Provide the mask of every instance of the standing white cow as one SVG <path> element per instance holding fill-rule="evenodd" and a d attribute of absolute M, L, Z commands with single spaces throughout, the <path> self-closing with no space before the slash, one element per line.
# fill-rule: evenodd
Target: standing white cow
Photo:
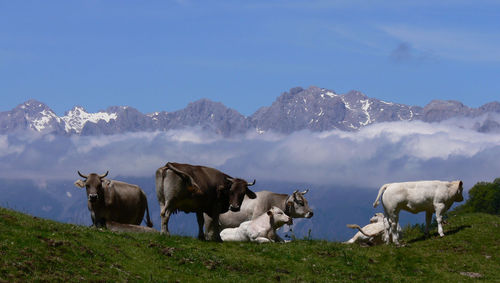
<path fill-rule="evenodd" d="M 276 230 L 285 224 L 292 225 L 292 218 L 285 214 L 280 208 L 273 206 L 272 208 L 255 219 L 250 221 L 246 221 L 240 224 L 240 226 L 235 228 L 228 228 L 221 231 L 220 236 L 223 241 L 249 241 L 262 243 L 267 242 L 274 242 Z"/>
<path fill-rule="evenodd" d="M 385 184 L 380 189 L 377 197 L 373 205 L 375 207 L 379 204 L 379 200 L 382 195 L 382 202 L 386 216 L 389 222 L 387 229 L 388 235 L 392 235 L 392 240 L 395 244 L 399 244 L 397 229 L 399 214 L 400 210 L 405 210 L 415 214 L 424 211 L 426 212 L 426 226 L 425 233 L 428 234 L 429 230 L 429 226 L 432 219 L 432 215 L 435 211 L 438 225 L 438 233 L 442 238 L 444 235 L 442 225 L 442 216 L 451 206 L 455 202 L 459 202 L 463 201 L 463 181 L 454 181 L 450 182 L 444 181 L 418 181 L 416 182 L 409 182 Z M 390 241 L 388 236 L 385 243 Z"/>

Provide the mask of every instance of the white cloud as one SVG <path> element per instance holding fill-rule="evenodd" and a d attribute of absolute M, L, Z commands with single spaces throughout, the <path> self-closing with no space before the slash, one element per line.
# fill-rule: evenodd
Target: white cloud
<path fill-rule="evenodd" d="M 8 155 L 0 155 L 0 178 L 75 179 L 77 169 L 84 173 L 110 171 L 110 176 L 153 176 L 156 169 L 169 161 L 199 164 L 215 167 L 233 176 L 248 179 L 319 184 L 333 187 L 352 187 L 377 188 L 386 182 L 426 179 L 463 179 L 468 187 L 478 181 L 491 180 L 500 175 L 500 134 L 485 134 L 472 130 L 485 117 L 474 119 L 462 119 L 430 124 L 416 121 L 374 124 L 357 132 L 332 131 L 319 133 L 303 131 L 287 135 L 269 133 L 262 135 L 251 133 L 241 138 L 227 139 L 195 129 L 147 133 L 147 132 L 95 137 L 58 137 L 31 139 L 23 139 L 18 150 Z M 5 146 L 5 137 L 0 137 L 0 152 Z M 488 118 L 500 121 L 499 115 Z"/>

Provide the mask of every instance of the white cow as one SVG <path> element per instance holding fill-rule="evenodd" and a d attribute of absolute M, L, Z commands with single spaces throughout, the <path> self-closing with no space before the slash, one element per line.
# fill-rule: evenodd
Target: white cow
<path fill-rule="evenodd" d="M 292 225 L 292 218 L 285 214 L 280 208 L 273 206 L 272 208 L 255 219 L 241 223 L 239 227 L 233 228 L 225 228 L 220 234 L 221 239 L 224 241 L 249 241 L 262 243 L 267 242 L 274 242 L 276 230 L 285 224 Z"/>
<path fill-rule="evenodd" d="M 352 238 L 344 243 L 347 244 L 359 243 L 365 245 L 377 245 L 383 243 L 388 236 L 389 236 L 386 230 L 387 225 L 388 227 L 388 222 L 383 213 L 376 213 L 370 220 L 370 224 L 368 224 L 362 228 L 358 225 L 354 224 L 348 224 L 347 227 L 360 230 Z M 398 224 L 398 233 L 401 234 L 401 228 Z"/>
<path fill-rule="evenodd" d="M 305 195 L 309 190 L 307 190 L 300 192 L 296 190 L 290 195 L 284 194 L 280 194 L 269 191 L 263 191 L 255 192 L 257 198 L 251 199 L 245 196 L 239 211 L 237 212 L 229 211 L 219 215 L 219 224 L 221 229 L 238 227 L 243 222 L 255 219 L 270 209 L 274 206 L 278 207 L 285 212 L 285 214 L 293 218 L 311 218 L 313 215 L 313 211 L 309 206 Z M 213 221 L 206 213 L 204 216 L 207 239 L 211 239 L 215 236 L 214 233 Z M 283 241 L 276 233 L 275 241 Z"/>
<path fill-rule="evenodd" d="M 442 216 L 451 206 L 455 201 L 459 202 L 463 201 L 463 181 L 454 181 L 450 182 L 444 181 L 418 181 L 416 182 L 393 183 L 383 185 L 380 189 L 377 197 L 373 205 L 375 207 L 379 204 L 379 200 L 382 195 L 382 202 L 387 219 L 389 223 L 387 230 L 388 235 L 392 235 L 392 240 L 395 244 L 399 244 L 397 229 L 399 214 L 400 210 L 406 210 L 414 214 L 424 211 L 426 212 L 426 226 L 425 233 L 428 234 L 429 230 L 429 226 L 432 219 L 432 215 L 435 211 L 438 225 L 438 232 L 441 237 L 444 236 L 442 225 Z M 388 236 L 385 243 L 390 241 Z"/>

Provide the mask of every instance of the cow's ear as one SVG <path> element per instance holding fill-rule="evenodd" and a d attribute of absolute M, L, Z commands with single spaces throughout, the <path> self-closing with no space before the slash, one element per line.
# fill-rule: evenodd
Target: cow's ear
<path fill-rule="evenodd" d="M 111 182 L 111 181 L 107 179 L 103 179 L 101 183 L 102 183 L 102 187 L 105 189 L 109 188 L 109 186 Z"/>
<path fill-rule="evenodd" d="M 85 187 L 85 184 L 83 180 L 76 180 L 74 184 L 75 184 L 76 187 L 83 188 Z"/>
<path fill-rule="evenodd" d="M 255 193 L 247 188 L 246 192 L 245 192 L 247 196 L 251 199 L 255 199 L 257 197 Z"/>

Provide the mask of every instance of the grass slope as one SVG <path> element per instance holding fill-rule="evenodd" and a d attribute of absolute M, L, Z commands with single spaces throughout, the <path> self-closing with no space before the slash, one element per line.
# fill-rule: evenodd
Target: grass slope
<path fill-rule="evenodd" d="M 271 282 L 275 281 L 300 282 L 361 281 L 365 282 L 418 281 L 433 281 L 452 282 L 472 280 L 479 280 L 500 282 L 500 217 L 486 214 L 461 214 L 450 217 L 445 228 L 446 237 L 440 238 L 433 234 L 430 239 L 425 239 L 419 229 L 410 229 L 405 237 L 405 247 L 387 246 L 367 247 L 322 241 L 300 240 L 285 244 L 223 243 L 202 242 L 188 237 L 165 237 L 159 234 L 141 234 L 119 233 L 50 221 L 0 208 L 0 282 L 56 281 L 156 282 L 160 281 L 176 282 L 236 282 L 240 281 Z"/>

